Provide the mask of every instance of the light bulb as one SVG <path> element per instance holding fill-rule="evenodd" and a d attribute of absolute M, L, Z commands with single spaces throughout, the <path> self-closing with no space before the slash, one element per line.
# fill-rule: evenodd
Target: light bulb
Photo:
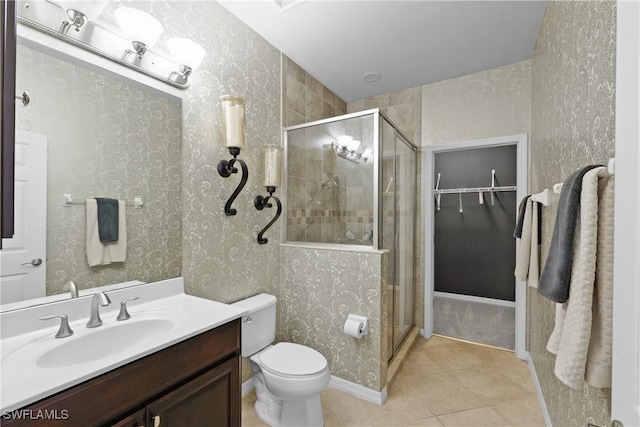
<path fill-rule="evenodd" d="M 136 42 L 144 44 L 147 48 L 154 46 L 163 30 L 163 28 L 159 21 L 152 16 L 142 11 L 136 9 L 125 7 L 120 7 L 114 11 L 114 13 L 124 37 L 132 42 Z"/>
<path fill-rule="evenodd" d="M 175 38 L 169 38 L 166 42 L 171 56 L 175 63 L 180 66 L 189 67 L 190 71 L 195 70 L 200 65 L 202 60 L 206 54 L 206 51 L 199 44 L 187 39 L 174 37 Z"/>
<path fill-rule="evenodd" d="M 336 138 L 338 146 L 342 149 L 346 149 L 349 144 L 353 139 L 353 137 L 349 135 L 340 135 L 336 137 Z"/>

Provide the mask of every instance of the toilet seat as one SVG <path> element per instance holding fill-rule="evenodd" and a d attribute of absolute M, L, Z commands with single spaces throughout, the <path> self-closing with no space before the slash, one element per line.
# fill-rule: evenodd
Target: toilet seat
<path fill-rule="evenodd" d="M 260 354 L 259 358 L 261 367 L 276 375 L 296 377 L 309 376 L 320 373 L 327 368 L 327 361 L 323 355 L 315 350 L 300 344 L 281 342 L 270 348 L 266 351 Z"/>

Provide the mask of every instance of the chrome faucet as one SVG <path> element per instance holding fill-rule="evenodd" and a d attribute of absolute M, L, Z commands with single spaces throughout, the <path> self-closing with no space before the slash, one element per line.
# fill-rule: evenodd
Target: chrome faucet
<path fill-rule="evenodd" d="M 93 295 L 91 302 L 91 313 L 90 318 L 86 326 L 90 328 L 98 327 L 102 325 L 102 321 L 99 314 L 99 310 L 100 306 L 108 306 L 111 302 L 110 298 L 103 292 L 98 292 Z"/>
<path fill-rule="evenodd" d="M 63 290 L 67 290 L 70 292 L 71 296 L 71 298 L 78 298 L 78 292 L 76 284 L 72 281 L 70 281 L 66 283 L 63 289 Z"/>

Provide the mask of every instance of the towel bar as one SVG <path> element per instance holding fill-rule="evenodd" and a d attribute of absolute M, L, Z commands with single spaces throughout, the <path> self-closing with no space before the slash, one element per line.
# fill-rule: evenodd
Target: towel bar
<path fill-rule="evenodd" d="M 62 207 L 69 207 L 73 204 L 85 204 L 85 198 L 74 199 L 70 193 L 64 193 L 63 196 Z M 134 198 L 133 202 L 125 202 L 126 205 L 131 206 L 138 209 L 143 207 L 144 203 L 141 197 L 139 196 Z"/>

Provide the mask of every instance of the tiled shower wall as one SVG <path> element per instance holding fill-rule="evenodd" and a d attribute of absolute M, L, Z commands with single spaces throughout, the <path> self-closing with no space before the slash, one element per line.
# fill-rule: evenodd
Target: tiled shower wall
<path fill-rule="evenodd" d="M 616 36 L 616 1 L 569 2 L 552 0 L 548 5 L 534 51 L 532 75 L 532 125 L 530 191 L 536 192 L 562 181 L 576 169 L 592 164 L 607 164 L 608 158 L 614 156 L 615 136 L 615 58 Z M 579 390 L 571 389 L 559 381 L 554 374 L 555 356 L 546 350 L 546 344 L 554 324 L 555 305 L 530 288 L 528 296 L 529 349 L 538 377 L 552 424 L 559 426 L 609 425 L 610 413 L 610 389 L 597 389 L 584 384 Z M 546 260 L 555 218 L 555 208 L 543 209 L 542 261 Z"/>
<path fill-rule="evenodd" d="M 292 126 L 341 115 L 347 113 L 347 107 L 345 102 L 289 58 L 282 53 L 282 64 L 283 118 L 282 122 L 284 127 Z"/>

